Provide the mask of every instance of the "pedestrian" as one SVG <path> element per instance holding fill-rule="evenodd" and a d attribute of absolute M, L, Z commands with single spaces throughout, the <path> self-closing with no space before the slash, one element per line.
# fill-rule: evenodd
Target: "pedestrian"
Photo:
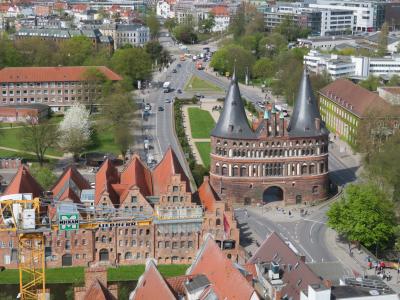
<path fill-rule="evenodd" d="M 291 217 L 291 213 L 292 214 L 290 210 L 289 209 L 288 215 L 289 213 L 289 217 Z"/>
<path fill-rule="evenodd" d="M 372 267 L 372 262 L 370 261 L 368 261 L 368 269 L 371 269 Z"/>

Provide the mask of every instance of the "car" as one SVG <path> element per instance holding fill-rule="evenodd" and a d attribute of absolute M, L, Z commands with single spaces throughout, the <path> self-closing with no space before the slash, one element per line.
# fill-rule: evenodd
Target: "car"
<path fill-rule="evenodd" d="M 173 68 L 172 73 L 177 73 L 177 71 L 178 70 L 174 69 Z"/>
<path fill-rule="evenodd" d="M 196 94 L 195 97 L 200 99 L 205 97 L 205 96 L 200 94 Z"/>
<path fill-rule="evenodd" d="M 167 99 L 166 98 L 165 103 L 171 103 L 171 99 Z"/>
<path fill-rule="evenodd" d="M 181 89 L 177 89 L 177 93 L 180 94 L 182 94 L 182 90 Z"/>
<path fill-rule="evenodd" d="M 145 103 L 144 110 L 146 111 L 150 111 L 151 109 L 151 105 L 147 103 L 146 105 Z"/>
<path fill-rule="evenodd" d="M 177 67 L 180 68 L 181 66 L 181 64 L 177 64 Z"/>
<path fill-rule="evenodd" d="M 158 109 L 158 111 L 164 111 L 164 108 L 161 106 L 159 106 Z"/>

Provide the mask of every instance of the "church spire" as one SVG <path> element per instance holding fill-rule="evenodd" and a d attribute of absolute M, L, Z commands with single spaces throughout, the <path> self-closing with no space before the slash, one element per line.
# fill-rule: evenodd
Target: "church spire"
<path fill-rule="evenodd" d="M 237 82 L 236 67 L 234 67 L 232 77 L 225 100 L 223 110 L 216 125 L 211 134 L 213 136 L 224 138 L 245 139 L 252 139 L 256 137 L 255 133 L 252 130 L 249 125 L 247 117 L 245 111 L 238 84 Z"/>
<path fill-rule="evenodd" d="M 291 117 L 288 129 L 289 136 L 298 137 L 309 137 L 321 135 L 328 134 L 328 131 L 321 120 L 321 116 L 318 107 L 317 102 L 313 94 L 309 77 L 306 67 L 304 69 L 300 83 L 299 88 L 294 107 L 293 113 Z"/>

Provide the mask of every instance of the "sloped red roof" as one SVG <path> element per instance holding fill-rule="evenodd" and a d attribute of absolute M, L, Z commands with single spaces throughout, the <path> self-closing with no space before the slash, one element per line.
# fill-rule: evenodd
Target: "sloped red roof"
<path fill-rule="evenodd" d="M 88 290 L 86 292 L 84 298 L 84 300 L 116 300 L 116 299 L 109 290 L 100 283 L 99 280 L 95 280 Z"/>
<path fill-rule="evenodd" d="M 215 202 L 220 201 L 220 199 L 211 186 L 209 182 L 209 177 L 205 177 L 203 182 L 201 186 L 198 189 L 198 193 L 201 203 L 207 211 L 213 211 Z"/>
<path fill-rule="evenodd" d="M 228 259 L 212 238 L 209 235 L 201 248 L 198 255 L 190 268 L 190 274 L 204 274 L 213 286 L 213 290 L 217 295 L 219 299 L 242 300 L 250 299 L 255 292 L 252 286 L 247 281 L 245 277 L 234 266 L 231 260 Z"/>
<path fill-rule="evenodd" d="M 152 185 L 152 177 L 151 172 L 143 163 L 137 155 L 134 155 L 125 168 L 122 172 L 120 177 L 121 179 L 121 184 L 125 184 L 129 186 L 127 187 L 136 186 L 140 189 L 140 191 L 143 196 L 147 196 L 152 195 L 153 190 Z"/>
<path fill-rule="evenodd" d="M 33 177 L 30 173 L 28 169 L 25 165 L 21 165 L 13 178 L 10 183 L 5 190 L 4 195 L 16 194 L 23 193 L 32 193 L 33 197 L 37 197 L 41 196 L 44 190 L 40 185 Z"/>
<path fill-rule="evenodd" d="M 170 300 L 175 300 L 177 299 L 166 282 L 165 280 L 159 272 L 154 263 L 151 260 L 147 265 L 144 273 L 139 281 L 134 294 L 133 300 L 150 300 L 155 299 Z"/>
<path fill-rule="evenodd" d="M 86 11 L 88 9 L 88 5 L 84 4 L 73 4 L 72 6 L 72 10 L 76 11 L 80 11 L 81 12 Z"/>
<path fill-rule="evenodd" d="M 114 205 L 119 202 L 118 195 L 112 187 L 112 184 L 116 184 L 119 183 L 119 177 L 118 170 L 114 167 L 108 158 L 101 166 L 97 173 L 95 177 L 95 206 L 99 203 L 101 199 L 101 194 L 106 191 L 110 194 L 110 198 Z"/>
<path fill-rule="evenodd" d="M 287 266 L 291 265 L 292 267 L 290 271 L 284 269 L 282 279 L 285 284 L 282 290 L 282 295 L 287 294 L 289 299 L 291 297 L 295 300 L 300 300 L 300 291 L 307 290 L 308 286 L 314 284 L 321 284 L 323 283 L 322 279 L 315 274 L 306 264 L 301 258 L 301 257 L 291 250 L 290 248 L 277 233 L 272 232 L 256 251 L 252 258 L 247 263 L 251 263 L 279 261 L 279 264 Z"/>
<path fill-rule="evenodd" d="M 41 82 L 64 81 L 82 81 L 86 78 L 84 76 L 86 71 L 90 68 L 96 68 L 108 79 L 114 81 L 119 81 L 123 78 L 108 68 L 104 66 L 89 67 L 85 66 L 69 66 L 67 67 L 7 67 L 0 70 L 0 82 Z"/>
<path fill-rule="evenodd" d="M 390 106 L 387 102 L 377 94 L 366 89 L 346 79 L 340 78 L 329 84 L 320 90 L 319 93 L 328 98 L 339 105 L 347 109 L 351 112 L 360 117 L 364 117 L 368 111 L 373 108 L 377 108 L 381 109 Z"/>
<path fill-rule="evenodd" d="M 84 189 L 90 189 L 90 185 L 88 181 L 83 177 L 75 167 L 69 166 L 63 173 L 51 189 L 55 197 L 57 195 L 64 189 L 63 193 L 59 196 L 57 200 L 61 201 L 65 199 L 72 194 L 73 199 L 79 201 L 81 196 L 77 194 L 72 188 L 71 181 L 80 191 Z"/>
<path fill-rule="evenodd" d="M 215 16 L 229 16 L 229 12 L 226 6 L 217 6 L 211 9 L 211 13 Z"/>
<path fill-rule="evenodd" d="M 190 191 L 190 187 L 189 180 L 186 175 L 175 154 L 171 147 L 169 147 L 160 163 L 156 167 L 153 171 L 153 189 L 154 195 L 159 195 L 164 193 L 167 191 L 167 187 L 170 183 L 171 177 L 174 175 L 180 175 L 182 181 L 186 181 L 186 187 L 187 191 Z"/>

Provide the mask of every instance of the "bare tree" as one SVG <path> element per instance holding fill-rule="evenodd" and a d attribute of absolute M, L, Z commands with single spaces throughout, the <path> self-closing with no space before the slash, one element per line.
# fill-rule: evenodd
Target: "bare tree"
<path fill-rule="evenodd" d="M 42 167 L 44 160 L 46 151 L 52 146 L 56 143 L 57 137 L 57 129 L 55 125 L 47 122 L 40 124 L 37 116 L 31 115 L 27 117 L 27 121 L 23 128 L 21 132 L 21 136 L 22 144 L 26 150 L 34 152 L 36 155 L 39 163 Z"/>

